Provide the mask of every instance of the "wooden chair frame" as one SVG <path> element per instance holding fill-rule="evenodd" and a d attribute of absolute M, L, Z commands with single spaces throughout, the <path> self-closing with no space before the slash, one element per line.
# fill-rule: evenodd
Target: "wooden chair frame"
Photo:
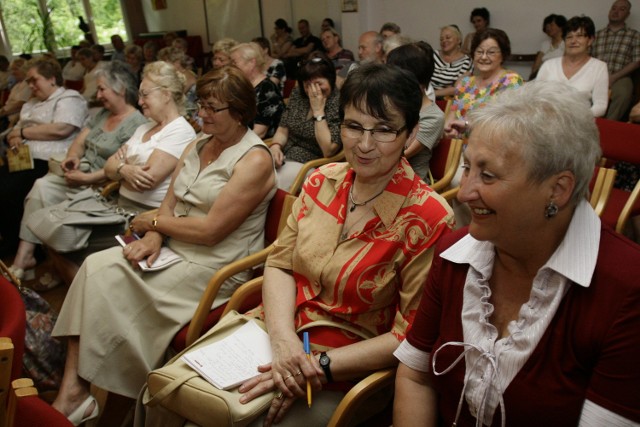
<path fill-rule="evenodd" d="M 435 192 L 441 193 L 447 189 L 451 183 L 458 169 L 460 158 L 462 153 L 463 141 L 462 139 L 451 139 L 450 145 L 446 163 L 445 171 L 444 175 L 430 186 Z"/>
<path fill-rule="evenodd" d="M 598 170 L 593 188 L 591 192 L 590 203 L 597 215 L 600 217 L 604 211 L 611 195 L 617 171 L 613 169 L 601 167 Z"/>

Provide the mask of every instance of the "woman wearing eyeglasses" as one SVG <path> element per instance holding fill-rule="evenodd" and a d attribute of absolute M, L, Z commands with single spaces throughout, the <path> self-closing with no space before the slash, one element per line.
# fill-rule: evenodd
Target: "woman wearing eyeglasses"
<path fill-rule="evenodd" d="M 281 118 L 280 123 L 270 146 L 276 164 L 278 176 L 278 187 L 288 191 L 303 164 L 311 160 L 334 155 L 342 148 L 340 136 L 339 93 L 335 85 L 336 79 L 336 72 L 332 61 L 323 53 L 317 51 L 312 53 L 301 64 L 298 71 L 298 85 L 292 92 L 286 109 Z"/>
<path fill-rule="evenodd" d="M 453 104 L 445 121 L 445 135 L 450 138 L 456 138 L 464 136 L 466 129 L 465 115 L 473 109 L 480 107 L 490 100 L 494 95 L 503 90 L 518 87 L 524 83 L 520 75 L 503 67 L 504 60 L 510 55 L 511 51 L 509 38 L 503 30 L 489 28 L 476 34 L 471 45 L 471 52 L 474 62 L 474 75 L 464 77 L 457 81 Z"/>
<path fill-rule="evenodd" d="M 443 199 L 427 187 L 402 155 L 403 148 L 417 132 L 422 96 L 418 80 L 407 71 L 381 64 L 368 64 L 350 73 L 341 90 L 340 106 L 344 114 L 341 131 L 347 162 L 322 166 L 308 178 L 272 253 L 266 263 L 262 305 L 251 313 L 265 319 L 273 351 L 273 363 L 261 368 L 263 373 L 240 386 L 241 402 L 246 402 L 264 393 L 275 392 L 273 402 L 260 419 L 254 421 L 251 426 L 276 424 L 280 426 L 325 426 L 343 395 L 359 379 L 374 371 L 397 365 L 397 360 L 391 355 L 405 335 L 419 301 L 418 297 L 430 265 L 432 246 L 439 237 L 449 232 L 453 222 L 451 210 Z M 302 328 L 309 332 L 313 356 L 307 360 L 298 332 Z M 313 385 L 313 405 L 308 409 L 306 397 L 306 380 Z"/>
<path fill-rule="evenodd" d="M 77 425 L 98 415 L 97 403 L 89 391 L 89 384 L 134 399 L 145 382 L 147 373 L 162 364 L 166 349 L 176 332 L 190 320 L 209 279 L 222 266 L 262 249 L 264 242 L 263 233 L 268 205 L 276 191 L 273 161 L 268 148 L 248 126 L 256 114 L 255 91 L 239 69 L 226 67 L 206 74 L 197 83 L 203 133 L 187 147 L 180 159 L 167 194 L 158 210 L 139 215 L 132 221 L 131 230 L 142 238 L 122 247 L 116 247 L 91 255 L 85 260 L 69 290 L 54 330 L 55 335 L 68 337 L 68 355 L 62 386 L 53 406 Z M 181 257 L 179 262 L 159 271 L 140 273 L 137 263 L 144 260 L 151 265 L 156 260 L 163 244 Z M 237 286 L 250 278 L 248 272 L 242 272 L 224 283 L 212 307 L 218 307 L 229 298 Z M 149 87 L 143 83 L 143 90 L 153 93 Z"/>
<path fill-rule="evenodd" d="M 584 16 L 577 16 L 570 19 L 563 29 L 563 34 L 565 49 L 562 57 L 550 59 L 542 64 L 536 80 L 545 81 L 557 81 L 570 85 L 586 95 L 590 99 L 592 112 L 595 117 L 601 117 L 606 113 L 609 95 L 609 75 L 606 63 L 591 56 L 590 49 L 595 39 L 595 26 L 591 18 Z"/>

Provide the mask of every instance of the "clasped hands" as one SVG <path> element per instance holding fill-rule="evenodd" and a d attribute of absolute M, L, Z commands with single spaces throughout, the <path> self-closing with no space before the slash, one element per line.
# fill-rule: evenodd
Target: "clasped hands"
<path fill-rule="evenodd" d="M 293 333 L 290 338 L 279 340 L 272 340 L 273 360 L 271 364 L 263 365 L 258 367 L 260 374 L 242 384 L 238 389 L 242 393 L 240 403 L 246 403 L 261 395 L 274 391 L 278 392 L 273 400 L 263 424 L 267 427 L 280 421 L 298 398 L 306 398 L 306 389 L 307 379 L 311 384 L 312 389 L 316 392 L 322 389 L 321 379 L 324 374 L 317 360 L 313 357 L 308 359 L 303 349 L 302 341 Z"/>
<path fill-rule="evenodd" d="M 151 212 L 145 212 L 138 215 L 132 220 L 129 227 L 132 232 L 141 235 L 145 235 L 140 239 L 132 242 L 126 245 L 123 249 L 123 256 L 131 263 L 134 268 L 138 268 L 138 263 L 146 258 L 149 265 L 152 265 L 159 255 L 163 241 L 163 237 L 160 233 L 154 232 L 149 233 L 148 231 L 152 230 L 152 219 L 158 214 L 155 211 Z"/>

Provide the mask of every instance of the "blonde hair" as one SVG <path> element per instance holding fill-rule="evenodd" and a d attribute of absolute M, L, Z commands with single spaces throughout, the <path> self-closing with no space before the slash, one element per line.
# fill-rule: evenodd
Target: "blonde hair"
<path fill-rule="evenodd" d="M 163 89 L 170 93 L 173 100 L 181 114 L 185 114 L 185 101 L 184 88 L 186 79 L 182 73 L 178 71 L 176 67 L 169 63 L 162 61 L 156 61 L 146 65 L 143 71 L 142 78 L 150 80 Z"/>
<path fill-rule="evenodd" d="M 231 49 L 231 53 L 236 52 L 240 52 L 242 58 L 246 60 L 250 60 L 254 59 L 256 62 L 256 68 L 260 70 L 264 67 L 266 60 L 261 46 L 253 42 L 248 43 L 242 43 L 237 45 Z"/>
<path fill-rule="evenodd" d="M 239 44 L 236 40 L 229 38 L 223 38 L 213 43 L 212 49 L 213 55 L 217 52 L 222 52 L 229 55 L 233 47 L 237 46 Z"/>
<path fill-rule="evenodd" d="M 458 45 L 461 46 L 463 40 L 462 35 L 460 31 L 457 27 L 458 26 L 451 25 L 447 25 L 445 26 L 444 26 L 440 29 L 441 33 L 445 30 L 449 30 L 453 32 L 455 34 L 458 39 Z"/>

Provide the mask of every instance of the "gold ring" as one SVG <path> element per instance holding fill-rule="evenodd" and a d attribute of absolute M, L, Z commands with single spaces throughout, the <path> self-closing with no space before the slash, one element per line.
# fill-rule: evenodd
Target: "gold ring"
<path fill-rule="evenodd" d="M 289 376 L 283 378 L 283 381 L 285 381 L 290 378 L 293 377 L 293 374 L 292 374 L 288 375 Z"/>
<path fill-rule="evenodd" d="M 302 372 L 303 371 L 299 370 L 295 373 L 295 376 L 298 376 L 302 374 Z"/>

